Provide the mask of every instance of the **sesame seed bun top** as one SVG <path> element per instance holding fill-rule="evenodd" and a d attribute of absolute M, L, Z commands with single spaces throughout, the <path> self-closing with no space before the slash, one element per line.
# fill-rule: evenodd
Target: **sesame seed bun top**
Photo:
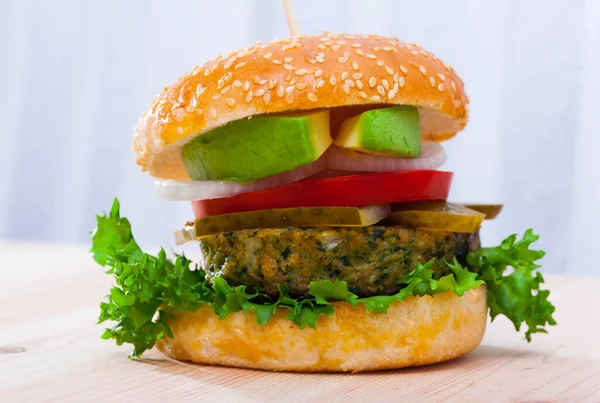
<path fill-rule="evenodd" d="M 230 53 L 196 67 L 163 91 L 151 104 L 140 120 L 135 130 L 133 147 L 139 165 L 152 176 L 164 179 L 189 180 L 181 158 L 181 147 L 192 139 L 228 122 L 255 115 L 324 108 L 332 108 L 332 136 L 342 119 L 370 108 L 385 105 L 413 105 L 419 108 L 423 138 L 439 141 L 452 137 L 466 125 L 468 118 L 468 101 L 462 81 L 451 67 L 417 45 L 402 42 L 395 38 L 372 35 L 351 35 L 326 33 L 320 35 L 302 36 L 273 41 L 268 44 L 258 43 L 251 47 Z"/>

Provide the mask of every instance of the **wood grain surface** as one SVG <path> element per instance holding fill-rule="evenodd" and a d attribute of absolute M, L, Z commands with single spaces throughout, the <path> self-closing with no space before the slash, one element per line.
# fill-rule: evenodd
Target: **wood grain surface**
<path fill-rule="evenodd" d="M 108 402 L 151 401 L 246 401 L 250 402 L 343 401 L 419 401 L 496 402 L 513 401 L 600 402 L 600 295 L 600 279 L 548 278 L 548 287 L 552 289 L 552 299 L 557 308 L 556 317 L 559 323 L 548 335 L 535 335 L 530 345 L 502 317 L 489 326 L 482 345 L 472 353 L 460 359 L 437 365 L 400 370 L 358 374 L 292 374 L 200 366 L 172 361 L 154 350 L 138 360 L 128 360 L 129 346 L 117 347 L 113 342 L 101 340 L 102 326 L 94 324 L 98 314 L 98 305 L 110 286 L 110 279 L 89 257 L 84 247 L 0 242 L 0 402 L 58 401 L 65 402 L 100 401 Z"/>

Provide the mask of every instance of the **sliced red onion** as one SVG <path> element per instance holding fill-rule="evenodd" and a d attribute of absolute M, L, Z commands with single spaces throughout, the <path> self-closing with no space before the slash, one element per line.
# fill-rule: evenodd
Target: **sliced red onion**
<path fill-rule="evenodd" d="M 443 165 L 446 160 L 446 156 L 444 148 L 438 142 L 426 142 L 421 145 L 421 153 L 419 157 L 411 158 L 406 158 L 392 157 L 361 153 L 333 146 L 329 148 L 325 155 L 328 169 L 347 171 L 370 172 L 386 172 L 436 169 Z"/>
<path fill-rule="evenodd" d="M 168 200 L 185 201 L 205 200 L 210 199 L 228 197 L 243 193 L 275 187 L 298 181 L 313 175 L 325 169 L 326 163 L 324 156 L 309 165 L 258 180 L 248 184 L 241 184 L 234 182 L 206 181 L 192 181 L 188 182 L 167 180 L 155 182 L 155 193 L 157 197 Z"/>

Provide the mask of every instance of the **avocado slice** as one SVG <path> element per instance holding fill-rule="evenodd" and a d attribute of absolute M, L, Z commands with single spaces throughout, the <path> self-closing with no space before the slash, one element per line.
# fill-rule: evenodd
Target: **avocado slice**
<path fill-rule="evenodd" d="M 194 224 L 188 222 L 185 228 L 175 233 L 177 243 L 181 244 L 202 236 L 248 229 L 273 228 L 295 226 L 299 227 L 328 226 L 334 227 L 367 226 L 375 224 L 391 213 L 391 204 L 379 204 L 359 207 L 306 207 L 262 210 L 203 217 L 195 220 Z"/>
<path fill-rule="evenodd" d="M 394 106 L 394 107 L 370 110 L 346 120 L 342 124 L 338 135 L 335 141 L 336 146 L 361 152 L 381 155 L 401 157 L 418 157 L 420 153 L 421 136 L 419 114 L 417 108 L 412 106 Z"/>
<path fill-rule="evenodd" d="M 231 181 L 243 183 L 288 171 L 308 164 L 317 160 L 332 143 L 329 128 L 329 112 L 325 110 L 299 114 L 260 116 L 237 120 L 199 136 L 182 148 L 182 159 L 187 172 L 192 180 L 210 180 Z"/>

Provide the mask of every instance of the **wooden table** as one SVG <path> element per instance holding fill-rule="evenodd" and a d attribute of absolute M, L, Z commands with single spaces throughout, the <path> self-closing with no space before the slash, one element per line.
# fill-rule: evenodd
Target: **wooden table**
<path fill-rule="evenodd" d="M 377 401 L 545 401 L 600 402 L 600 279 L 576 279 L 553 277 L 548 280 L 559 324 L 547 335 L 535 335 L 530 345 L 502 317 L 489 327 L 482 345 L 472 353 L 460 359 L 437 365 L 402 370 L 359 374 L 293 374 L 199 366 L 171 361 L 154 350 L 139 360 L 128 360 L 129 346 L 118 347 L 111 341 L 100 340 L 102 326 L 94 324 L 98 314 L 98 305 L 110 286 L 110 279 L 89 257 L 84 247 L 0 242 L 0 402 L 27 401 L 101 401 L 108 402 L 173 400 L 232 401 Z"/>

